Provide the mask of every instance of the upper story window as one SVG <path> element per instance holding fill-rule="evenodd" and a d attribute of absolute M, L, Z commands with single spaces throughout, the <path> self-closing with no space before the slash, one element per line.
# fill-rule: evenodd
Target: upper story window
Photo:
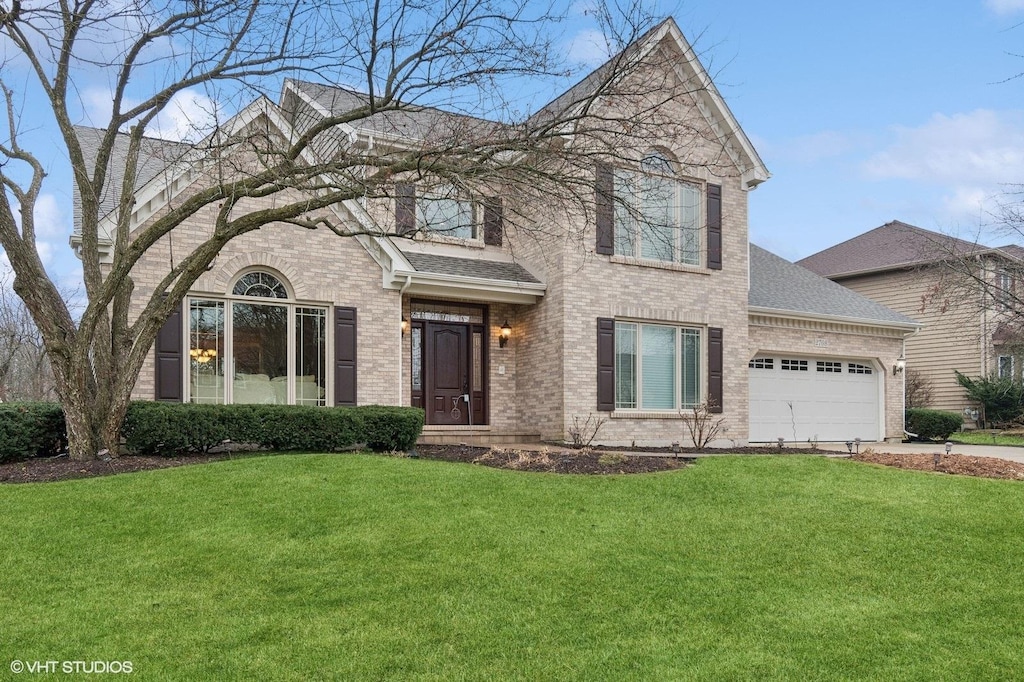
<path fill-rule="evenodd" d="M 461 195 L 455 187 L 445 185 L 435 187 L 419 195 L 416 200 L 416 223 L 418 229 L 461 239 L 475 239 L 477 230 L 474 220 L 473 203 Z"/>
<path fill-rule="evenodd" d="M 616 199 L 614 210 L 614 251 L 617 255 L 662 261 L 698 265 L 700 261 L 701 190 L 697 185 L 678 180 L 670 161 L 661 153 L 652 153 L 643 159 L 640 172 L 618 169 L 614 173 L 614 192 Z"/>

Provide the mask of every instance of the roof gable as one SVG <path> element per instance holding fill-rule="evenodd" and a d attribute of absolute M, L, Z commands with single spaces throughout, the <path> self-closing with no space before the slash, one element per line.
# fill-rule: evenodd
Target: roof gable
<path fill-rule="evenodd" d="M 742 129 L 693 49 L 672 17 L 668 17 L 603 64 L 531 117 L 529 122 L 538 122 L 580 106 L 594 93 L 625 60 L 641 60 L 668 40 L 682 57 L 672 63 L 680 82 L 697 84 L 693 93 L 698 110 L 713 131 L 733 162 L 742 173 L 744 188 L 751 189 L 770 178 L 770 174 L 750 140 Z"/>

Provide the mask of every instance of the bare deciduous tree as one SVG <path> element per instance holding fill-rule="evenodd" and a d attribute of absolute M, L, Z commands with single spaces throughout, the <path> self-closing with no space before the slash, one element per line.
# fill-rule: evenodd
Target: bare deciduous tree
<path fill-rule="evenodd" d="M 24 304 L 10 289 L 10 276 L 0 277 L 0 402 L 15 401 L 34 401 L 53 400 L 56 396 L 52 372 L 45 351 L 41 334 Z"/>
<path fill-rule="evenodd" d="M 920 371 L 912 368 L 907 368 L 905 371 L 905 403 L 907 408 L 925 408 L 931 403 L 933 386 L 931 380 Z"/>
<path fill-rule="evenodd" d="M 594 3 L 615 58 L 530 117 L 532 79 L 568 74 L 557 49 L 559 15 L 529 0 L 325 0 L 209 0 L 205 2 L 68 0 L 60 3 L 0 3 L 0 40 L 3 44 L 7 134 L 0 141 L 0 240 L 15 273 L 14 287 L 39 328 L 67 419 L 71 457 L 88 459 L 105 450 L 116 456 L 120 429 L 140 369 L 161 326 L 228 241 L 273 223 L 288 223 L 352 238 L 362 229 L 330 219 L 323 209 L 349 200 L 388 197 L 398 177 L 443 179 L 464 190 L 521 196 L 521 206 L 558 206 L 568 213 L 593 211 L 592 167 L 595 156 L 629 157 L 656 133 L 718 146 L 717 154 L 681 160 L 689 165 L 730 167 L 725 141 L 700 116 L 681 117 L 667 104 L 692 102 L 714 86 L 700 78 L 681 86 L 660 62 L 694 57 L 638 48 L 635 40 L 654 25 L 638 6 L 617 14 Z M 41 119 L 43 106 L 70 165 L 79 201 L 77 227 L 86 303 L 77 319 L 39 259 L 34 209 L 43 188 L 47 150 L 31 147 L 28 131 Z M 208 103 L 204 119 L 216 125 L 210 135 L 188 134 L 166 165 L 193 170 L 189 186 L 157 214 L 140 223 L 133 213 L 136 189 L 145 173 L 146 133 L 186 94 L 201 91 Z M 285 76 L 342 84 L 364 93 L 349 109 L 331 112 L 286 138 L 272 125 L 274 117 L 290 115 L 262 95 L 276 92 Z M 156 288 L 136 291 L 133 274 L 152 246 L 204 209 L 216 211 L 206 239 L 175 258 Z M 415 115 L 419 128 L 414 141 L 370 148 L 353 143 L 338 131 L 350 123 L 388 112 Z M 83 144 L 81 94 L 87 74 L 110 83 L 110 110 L 92 147 Z M 506 214 L 506 228 L 524 233 L 549 228 L 512 206 Z M 252 210 L 250 199 L 274 197 L 273 209 Z M 431 106 L 462 115 L 433 117 Z M 228 120 L 223 112 L 242 111 Z"/>

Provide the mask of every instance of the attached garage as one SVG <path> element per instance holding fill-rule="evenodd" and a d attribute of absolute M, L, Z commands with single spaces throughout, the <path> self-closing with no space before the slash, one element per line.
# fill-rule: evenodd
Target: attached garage
<path fill-rule="evenodd" d="M 750 442 L 775 442 L 780 436 L 786 441 L 846 441 L 859 438 L 865 441 L 874 441 L 883 438 L 882 423 L 883 388 L 879 371 L 870 360 L 827 357 L 803 358 L 763 354 L 749 362 L 750 402 Z"/>
<path fill-rule="evenodd" d="M 757 443 L 774 442 L 781 437 L 787 442 L 843 442 L 859 438 L 865 442 L 903 438 L 903 377 L 892 370 L 903 353 L 905 338 L 921 327 L 917 322 L 751 244 L 750 249 L 750 272 L 748 344 L 748 441 Z"/>

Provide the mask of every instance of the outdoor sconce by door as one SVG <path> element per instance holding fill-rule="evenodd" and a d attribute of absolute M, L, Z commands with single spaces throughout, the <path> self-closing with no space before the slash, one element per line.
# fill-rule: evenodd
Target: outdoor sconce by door
<path fill-rule="evenodd" d="M 500 328 L 499 344 L 499 348 L 505 348 L 511 335 L 512 330 L 506 318 L 506 320 Z"/>
<path fill-rule="evenodd" d="M 401 323 L 401 331 L 403 335 L 409 331 L 410 325 L 408 318 L 402 316 Z"/>

